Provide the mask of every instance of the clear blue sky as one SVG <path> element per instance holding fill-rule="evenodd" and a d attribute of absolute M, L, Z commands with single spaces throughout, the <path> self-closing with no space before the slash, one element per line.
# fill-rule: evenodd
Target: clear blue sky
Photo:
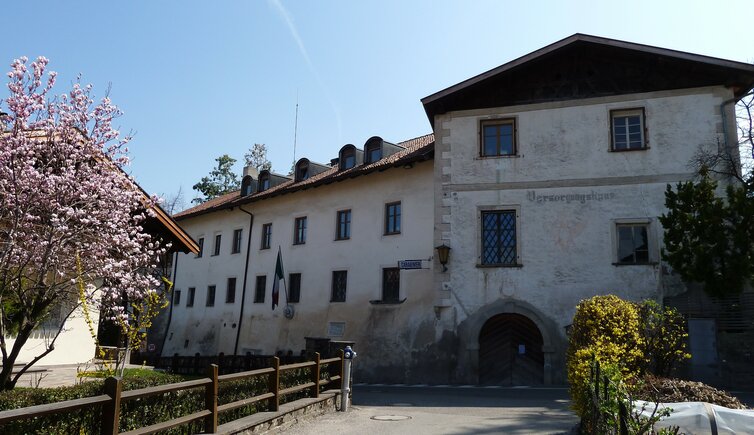
<path fill-rule="evenodd" d="M 194 196 L 191 186 L 210 171 L 216 157 L 226 153 L 240 160 L 254 142 L 267 144 L 274 171 L 287 173 L 293 159 L 294 114 L 298 94 L 299 111 L 297 156 L 327 163 L 346 142 L 360 146 L 373 134 L 395 142 L 431 132 L 420 98 L 578 32 L 748 62 L 754 61 L 754 39 L 748 17 L 752 8 L 748 1 L 646 1 L 618 2 L 596 1 L 387 1 L 181 1 L 43 1 L 9 2 L 2 7 L 0 62 L 7 66 L 15 57 L 44 55 L 51 60 L 50 68 L 59 72 L 57 92 L 63 92 L 79 72 L 100 97 L 112 83 L 111 99 L 126 113 L 119 121 L 121 131 L 135 130 L 130 171 L 148 192 L 170 195 L 182 186 L 188 203 Z"/>

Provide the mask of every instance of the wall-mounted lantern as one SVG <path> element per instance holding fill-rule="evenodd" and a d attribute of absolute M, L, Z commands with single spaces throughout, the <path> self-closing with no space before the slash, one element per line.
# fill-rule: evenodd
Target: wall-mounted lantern
<path fill-rule="evenodd" d="M 443 243 L 443 244 L 434 248 L 437 250 L 438 255 L 438 259 L 443 268 L 442 273 L 447 271 L 447 265 L 449 258 L 449 253 L 451 248 Z"/>

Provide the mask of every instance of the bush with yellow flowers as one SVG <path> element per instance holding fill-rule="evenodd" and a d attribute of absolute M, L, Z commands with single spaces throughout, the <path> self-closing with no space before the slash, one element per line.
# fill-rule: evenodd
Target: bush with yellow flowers
<path fill-rule="evenodd" d="M 645 362 L 640 324 L 640 314 L 636 305 L 613 295 L 604 295 L 581 301 L 577 307 L 570 334 L 567 356 L 567 373 L 570 386 L 570 393 L 574 410 L 583 418 L 587 415 L 590 406 L 589 389 L 591 363 L 596 360 L 603 365 L 617 368 L 615 375 L 625 380 L 634 378 L 639 375 Z"/>

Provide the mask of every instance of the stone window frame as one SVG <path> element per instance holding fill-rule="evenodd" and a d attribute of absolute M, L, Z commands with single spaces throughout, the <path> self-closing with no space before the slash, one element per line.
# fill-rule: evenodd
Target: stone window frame
<path fill-rule="evenodd" d="M 221 252 L 222 240 L 222 233 L 219 232 L 214 234 L 214 241 L 213 250 L 211 256 L 219 256 Z"/>
<path fill-rule="evenodd" d="M 352 218 L 352 209 L 344 209 L 336 211 L 336 217 L 335 240 L 338 241 L 345 240 L 349 240 L 351 237 L 352 228 L 351 230 Z"/>
<path fill-rule="evenodd" d="M 260 250 L 270 249 L 271 245 L 272 227 L 273 224 L 271 223 L 266 223 L 262 225 L 261 237 L 260 246 Z"/>
<path fill-rule="evenodd" d="M 203 257 L 204 239 L 205 241 L 204 235 L 199 236 L 197 239 L 198 252 L 195 256 L 195 258 L 201 258 Z"/>
<path fill-rule="evenodd" d="M 255 279 L 255 286 L 253 303 L 258 304 L 264 303 L 266 294 L 267 276 L 265 275 L 257 275 Z"/>
<path fill-rule="evenodd" d="M 289 273 L 287 285 L 289 286 L 288 291 L 288 303 L 300 303 L 301 297 L 301 290 L 302 272 L 293 272 Z M 292 278 L 297 275 L 297 280 Z"/>
<path fill-rule="evenodd" d="M 243 228 L 238 228 L 233 230 L 233 238 L 231 246 L 231 254 L 239 254 L 241 251 L 243 243 L 242 237 L 243 237 Z"/>
<path fill-rule="evenodd" d="M 238 282 L 237 281 L 237 277 L 228 277 L 226 281 L 226 293 L 225 304 L 231 304 L 235 303 L 235 298 L 237 287 Z M 231 279 L 233 284 L 231 287 Z"/>
<path fill-rule="evenodd" d="M 384 211 L 384 230 L 383 235 L 397 235 L 401 234 L 402 215 L 403 211 L 402 202 L 400 201 L 393 201 L 385 204 Z M 398 212 L 394 214 L 391 223 L 390 212 L 390 208 L 398 206 Z M 393 230 L 389 231 L 391 227 Z"/>
<path fill-rule="evenodd" d="M 490 158 L 503 158 L 518 157 L 519 153 L 518 126 L 518 116 L 506 116 L 504 117 L 485 118 L 479 119 L 478 126 L 478 140 L 479 144 L 478 153 L 479 158 L 485 159 Z M 487 126 L 495 126 L 498 125 L 512 125 L 513 129 L 512 136 L 512 153 L 507 153 L 485 154 L 485 139 L 484 128 Z"/>
<path fill-rule="evenodd" d="M 215 285 L 208 285 L 207 287 L 206 302 L 206 307 L 213 307 L 215 304 L 216 294 L 216 290 L 217 286 Z"/>
<path fill-rule="evenodd" d="M 659 252 L 658 245 L 659 241 L 656 232 L 656 227 L 655 220 L 651 218 L 617 218 L 611 220 L 611 236 L 612 240 L 611 251 L 612 264 L 615 266 L 653 266 L 659 264 Z M 645 226 L 647 229 L 647 241 L 648 261 L 644 262 L 621 262 L 618 256 L 619 248 L 619 243 L 618 228 L 622 226 Z"/>
<path fill-rule="evenodd" d="M 522 233 L 521 228 L 522 216 L 520 204 L 512 204 L 508 205 L 478 206 L 476 212 L 476 233 L 475 237 L 477 245 L 476 248 L 477 258 L 476 267 L 481 268 L 515 268 L 523 266 L 523 245 L 521 235 Z M 482 217 L 485 212 L 505 212 L 510 211 L 515 212 L 516 251 L 516 262 L 512 264 L 499 263 L 491 264 L 483 263 L 483 226 Z"/>
<path fill-rule="evenodd" d="M 609 123 L 608 127 L 609 137 L 609 152 L 622 152 L 641 151 L 648 150 L 649 146 L 646 116 L 646 109 L 643 107 L 614 108 L 609 110 Z M 627 137 L 626 148 L 616 148 L 615 127 L 615 118 L 622 117 L 637 116 L 638 114 L 640 121 L 641 147 L 627 147 L 630 142 Z"/>
<path fill-rule="evenodd" d="M 342 303 L 346 302 L 347 297 L 348 279 L 348 270 L 343 269 L 341 270 L 332 270 L 331 287 L 331 292 L 330 303 Z M 336 284 L 339 282 L 336 276 L 340 274 L 343 274 L 344 276 L 342 283 L 343 284 L 342 289 L 336 289 Z"/>
<path fill-rule="evenodd" d="M 306 237 L 308 222 L 307 216 L 302 216 L 294 218 L 294 230 L 293 245 L 302 245 L 306 243 Z"/>
<path fill-rule="evenodd" d="M 388 267 L 381 267 L 381 284 L 380 301 L 383 303 L 392 304 L 396 304 L 401 303 L 401 281 L 400 277 L 401 273 L 401 269 L 399 267 L 392 266 Z M 388 273 L 396 273 L 398 282 L 397 289 L 394 289 L 396 292 L 395 298 L 386 298 L 386 290 L 394 290 L 392 289 L 388 289 L 388 285 L 387 278 Z"/>

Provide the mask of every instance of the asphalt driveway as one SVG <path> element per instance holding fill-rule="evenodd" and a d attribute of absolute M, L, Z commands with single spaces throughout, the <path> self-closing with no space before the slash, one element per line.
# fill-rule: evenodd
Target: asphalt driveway
<path fill-rule="evenodd" d="M 406 434 L 414 435 L 433 434 L 542 434 L 569 433 L 579 420 L 569 408 L 568 394 L 566 388 L 554 388 L 446 387 L 357 385 L 354 389 L 353 404 L 348 412 L 331 413 L 290 427 L 284 432 L 291 434 Z"/>

